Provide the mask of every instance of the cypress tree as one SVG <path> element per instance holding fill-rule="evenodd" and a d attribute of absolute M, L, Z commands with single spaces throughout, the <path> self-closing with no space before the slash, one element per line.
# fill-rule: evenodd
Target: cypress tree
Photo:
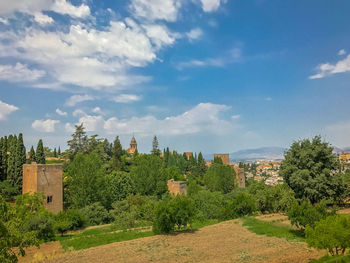
<path fill-rule="evenodd" d="M 53 155 L 55 157 L 57 157 L 57 153 L 56 148 L 54 148 Z"/>
<path fill-rule="evenodd" d="M 36 158 L 35 153 L 33 146 L 32 145 L 30 151 L 29 156 L 30 154 L 28 162 L 30 165 L 32 162 L 36 162 Z"/>
<path fill-rule="evenodd" d="M 57 153 L 58 157 L 62 156 L 61 155 L 61 151 L 59 146 Z"/>
<path fill-rule="evenodd" d="M 20 194 L 22 191 L 22 167 L 24 163 L 25 165 L 26 159 L 26 150 L 23 141 L 23 136 L 21 132 L 18 137 L 16 151 L 16 161 L 15 159 L 16 165 L 16 171 L 15 184 Z"/>
<path fill-rule="evenodd" d="M 114 142 L 113 148 L 112 151 L 112 160 L 111 158 L 112 164 L 112 168 L 118 171 L 119 170 L 121 169 L 122 160 L 121 159 L 123 151 L 122 146 L 119 139 L 119 136 L 117 136 Z"/>
<path fill-rule="evenodd" d="M 44 149 L 42 140 L 41 138 L 38 142 L 37 148 L 36 151 L 36 162 L 39 164 L 45 164 L 45 160 Z"/>
<path fill-rule="evenodd" d="M 7 136 L 5 136 L 1 139 L 3 139 L 2 146 L 0 150 L 1 150 L 2 158 L 0 165 L 0 168 L 2 171 L 3 180 L 6 180 L 7 176 L 7 164 L 8 160 L 7 149 L 7 145 L 8 141 Z"/>
<path fill-rule="evenodd" d="M 169 163 L 169 158 L 170 154 L 169 147 L 167 147 L 165 151 L 164 149 L 164 167 L 167 168 Z"/>
<path fill-rule="evenodd" d="M 161 152 L 158 147 L 158 140 L 156 136 L 154 136 L 152 145 L 152 149 L 151 154 L 158 156 L 160 156 Z"/>
<path fill-rule="evenodd" d="M 3 139 L 1 136 L 0 141 L 0 181 L 1 183 L 4 179 L 5 181 L 5 179 L 2 167 L 2 158 L 3 160 L 2 155 L 2 151 Z"/>
<path fill-rule="evenodd" d="M 10 135 L 8 141 L 8 158 L 7 163 L 8 161 L 7 168 L 7 178 L 12 186 L 16 187 L 17 185 L 17 167 L 16 163 L 17 147 L 17 138 L 16 134 L 15 136 Z"/>

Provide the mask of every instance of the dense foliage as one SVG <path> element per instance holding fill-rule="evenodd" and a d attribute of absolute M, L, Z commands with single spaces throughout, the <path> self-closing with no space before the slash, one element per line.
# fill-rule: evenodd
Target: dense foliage
<path fill-rule="evenodd" d="M 285 155 L 285 159 L 281 165 L 280 174 L 295 193 L 297 198 L 308 199 L 311 203 L 315 203 L 319 202 L 323 199 L 328 199 L 334 202 L 340 201 L 344 199 L 346 192 L 346 188 L 342 181 L 340 176 L 335 175 L 339 170 L 340 166 L 337 157 L 332 153 L 333 149 L 328 143 L 322 141 L 320 136 L 316 136 L 312 140 L 306 139 L 300 141 L 294 142 Z"/>

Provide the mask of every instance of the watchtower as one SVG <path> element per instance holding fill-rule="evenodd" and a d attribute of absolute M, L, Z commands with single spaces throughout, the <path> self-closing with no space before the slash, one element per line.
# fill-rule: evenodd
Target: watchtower
<path fill-rule="evenodd" d="M 63 191 L 62 168 L 62 164 L 39 164 L 34 163 L 30 164 L 23 164 L 23 179 L 22 192 L 23 194 L 27 193 L 42 192 L 45 196 L 44 205 L 47 209 L 55 214 L 63 210 Z"/>

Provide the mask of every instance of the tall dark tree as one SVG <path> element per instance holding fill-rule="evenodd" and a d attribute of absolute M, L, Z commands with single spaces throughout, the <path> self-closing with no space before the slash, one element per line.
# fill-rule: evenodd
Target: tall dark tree
<path fill-rule="evenodd" d="M 36 150 L 36 162 L 39 164 L 45 164 L 45 157 L 43 143 L 41 138 L 38 142 L 38 144 Z"/>
<path fill-rule="evenodd" d="M 58 157 L 62 156 L 61 155 L 61 150 L 59 146 L 57 153 Z"/>
<path fill-rule="evenodd" d="M 2 158 L 3 160 L 2 153 L 2 149 L 1 151 L 3 143 L 3 139 L 1 136 L 0 141 L 0 182 L 1 182 L 6 179 L 6 175 L 3 173 L 2 164 Z"/>
<path fill-rule="evenodd" d="M 57 157 L 57 153 L 56 148 L 54 148 L 53 155 L 53 157 Z"/>
<path fill-rule="evenodd" d="M 168 166 L 170 153 L 169 148 L 168 146 L 165 150 L 164 148 L 163 161 L 164 159 L 164 167 L 167 168 Z"/>
<path fill-rule="evenodd" d="M 111 165 L 114 170 L 118 171 L 121 169 L 122 163 L 122 157 L 123 151 L 122 146 L 119 139 L 119 136 L 117 136 L 114 142 L 112 152 Z"/>
<path fill-rule="evenodd" d="M 205 173 L 207 169 L 206 164 L 206 162 L 204 158 L 203 157 L 202 153 L 200 152 L 198 156 L 197 167 L 198 165 L 198 170 L 199 174 L 201 177 L 204 176 Z"/>
<path fill-rule="evenodd" d="M 16 155 L 16 161 L 15 159 L 16 167 L 16 173 L 15 182 L 14 186 L 16 186 L 20 194 L 22 191 L 22 167 L 26 162 L 26 149 L 23 142 L 23 137 L 22 133 L 20 133 L 17 140 Z"/>
<path fill-rule="evenodd" d="M 151 154 L 158 156 L 160 156 L 161 152 L 158 147 L 159 146 L 157 137 L 155 136 L 154 136 L 152 145 L 152 149 Z"/>
<path fill-rule="evenodd" d="M 8 162 L 7 145 L 8 141 L 7 136 L 5 136 L 1 139 L 3 139 L 2 145 L 0 150 L 1 150 L 2 155 L 2 159 L 0 164 L 0 168 L 2 172 L 3 179 L 4 181 L 7 177 L 7 166 Z"/>
<path fill-rule="evenodd" d="M 310 200 L 312 203 L 316 203 L 324 199 L 330 199 L 334 201 L 341 199 L 345 199 L 344 195 L 346 188 L 342 182 L 341 177 L 336 174 L 340 167 L 337 157 L 332 153 L 333 149 L 327 142 L 323 142 L 320 136 L 316 136 L 312 140 L 306 139 L 294 142 L 285 154 L 285 159 L 282 163 L 279 173 L 283 176 L 284 180 L 294 191 L 297 198 Z"/>
<path fill-rule="evenodd" d="M 28 163 L 31 164 L 32 162 L 36 162 L 36 158 L 34 148 L 32 145 L 29 153 L 29 158 Z"/>
<path fill-rule="evenodd" d="M 12 186 L 16 186 L 17 180 L 17 170 L 16 161 L 17 141 L 17 137 L 15 134 L 14 136 L 10 135 L 9 137 L 8 144 L 8 155 L 7 174 L 7 178 Z"/>

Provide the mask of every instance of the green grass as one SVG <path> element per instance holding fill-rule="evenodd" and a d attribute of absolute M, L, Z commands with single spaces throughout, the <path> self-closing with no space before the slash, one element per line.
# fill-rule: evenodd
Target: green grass
<path fill-rule="evenodd" d="M 253 232 L 259 235 L 264 235 L 272 237 L 286 238 L 287 240 L 294 241 L 305 241 L 305 239 L 302 232 L 300 231 L 295 230 L 290 227 L 285 226 L 279 226 L 272 224 L 274 223 L 259 220 L 253 217 L 244 217 L 246 218 L 242 218 L 243 224 L 245 226 L 252 232 Z"/>
<path fill-rule="evenodd" d="M 138 230 L 118 232 L 109 225 L 107 226 L 91 229 L 86 230 L 76 234 L 60 236 L 56 236 L 56 240 L 60 242 L 64 250 L 78 250 L 108 244 L 115 242 L 125 241 L 145 237 L 152 236 L 155 234 L 151 231 L 141 232 Z M 218 220 L 207 220 L 202 222 L 196 221 L 193 223 L 191 228 L 187 228 L 179 230 L 176 230 L 176 232 L 189 230 L 191 229 L 193 230 L 218 223 Z"/>
<path fill-rule="evenodd" d="M 84 235 L 79 236 L 75 235 L 68 238 L 59 240 L 64 250 L 79 250 L 88 248 L 117 242 L 130 240 L 145 237 L 152 236 L 155 234 L 151 231 L 142 232 L 138 231 L 128 231 L 130 232 L 125 232 L 113 233 L 113 232 L 91 235 Z"/>
<path fill-rule="evenodd" d="M 328 255 L 323 257 L 322 258 L 317 260 L 313 260 L 312 263 L 346 263 L 350 262 L 350 254 L 346 255 L 342 255 L 334 256 L 333 257 Z"/>

